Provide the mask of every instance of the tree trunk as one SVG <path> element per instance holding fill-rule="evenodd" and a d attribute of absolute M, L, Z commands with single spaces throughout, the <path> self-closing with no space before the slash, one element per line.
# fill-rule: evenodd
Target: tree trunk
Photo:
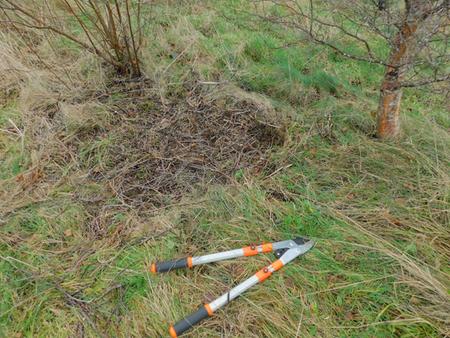
<path fill-rule="evenodd" d="M 398 85 L 399 81 L 397 72 L 394 74 L 390 74 L 389 70 L 385 75 L 381 89 L 377 118 L 377 136 L 383 139 L 390 138 L 394 138 L 399 134 L 400 128 L 399 120 L 400 110 L 400 106 L 402 95 L 402 89 Z"/>
<path fill-rule="evenodd" d="M 394 41 L 393 48 L 388 62 L 389 66 L 387 67 L 380 91 L 380 98 L 377 116 L 377 136 L 382 139 L 389 138 L 394 138 L 399 135 L 400 127 L 400 106 L 402 95 L 401 81 L 407 69 L 408 53 L 412 43 L 413 35 L 417 28 L 415 24 L 411 25 L 406 19 L 401 29 Z"/>
<path fill-rule="evenodd" d="M 391 138 L 398 136 L 400 129 L 400 106 L 402 95 L 402 81 L 405 74 L 409 67 L 415 44 L 415 34 L 419 24 L 423 22 L 430 12 L 430 3 L 423 0 L 405 0 L 406 7 L 404 20 L 400 30 L 393 41 L 392 46 L 391 54 L 388 61 L 389 66 L 387 67 L 380 91 L 380 98 L 377 115 L 377 136 L 382 139 Z"/>

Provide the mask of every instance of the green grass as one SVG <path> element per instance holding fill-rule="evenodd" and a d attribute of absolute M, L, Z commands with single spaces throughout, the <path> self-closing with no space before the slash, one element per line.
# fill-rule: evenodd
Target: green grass
<path fill-rule="evenodd" d="M 27 128 L 24 151 L 19 138 L 0 131 L 0 337 L 72 337 L 76 336 L 149 337 L 167 336 L 167 326 L 249 276 L 275 258 L 270 254 L 154 276 L 147 271 L 150 262 L 241 247 L 256 242 L 281 240 L 305 235 L 318 241 L 314 249 L 238 299 L 196 328 L 190 337 L 405 337 L 440 337 L 448 330 L 448 259 L 450 194 L 448 170 L 450 163 L 449 115 L 442 96 L 425 91 L 406 90 L 402 110 L 403 136 L 396 142 L 381 142 L 373 138 L 374 123 L 372 113 L 376 110 L 378 84 L 384 70 L 378 67 L 346 60 L 325 49 L 303 43 L 280 49 L 284 41 L 294 41 L 295 33 L 265 24 L 250 23 L 229 8 L 247 8 L 244 2 L 234 1 L 208 7 L 184 3 L 172 8 L 158 4 L 151 28 L 156 32 L 144 51 L 148 57 L 147 70 L 152 72 L 161 95 L 182 95 L 182 84 L 194 74 L 201 80 L 231 82 L 245 90 L 265 96 L 279 110 L 291 117 L 286 143 L 272 154 L 273 169 L 255 176 L 244 169 L 237 172 L 232 186 L 211 186 L 203 196 L 192 195 L 156 213 L 124 206 L 108 185 L 91 180 L 86 173 L 104 166 L 110 147 L 117 142 L 114 134 L 83 140 L 82 136 L 113 117 L 101 114 L 112 107 L 89 109 L 94 114 L 86 118 L 77 111 L 59 122 L 58 137 L 79 141 L 77 162 L 62 157 L 61 148 L 38 150 Z M 22 129 L 19 97 L 0 109 L 0 129 L 10 128 L 10 118 Z M 43 178 L 27 186 L 26 174 L 37 162 L 44 173 Z M 119 95 L 110 101 L 119 105 L 128 98 Z M 38 162 L 37 151 L 50 155 Z M 179 54 L 184 53 L 175 63 L 171 53 Z"/>
<path fill-rule="evenodd" d="M 8 135 L 0 137 L 0 179 L 5 179 L 16 176 L 22 172 L 27 165 L 27 160 L 26 155 L 22 151 L 22 145 L 20 141 L 20 136 L 15 129 L 18 123 L 20 127 L 20 119 L 18 118 L 19 112 L 15 105 L 15 101 L 11 100 L 6 106 L 1 109 L 0 114 L 0 128 L 8 131 L 2 133 Z M 19 142 L 8 142 L 9 137 L 13 138 Z"/>

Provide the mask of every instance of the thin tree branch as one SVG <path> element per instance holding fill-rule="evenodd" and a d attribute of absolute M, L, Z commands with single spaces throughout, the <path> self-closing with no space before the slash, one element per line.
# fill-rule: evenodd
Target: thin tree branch
<path fill-rule="evenodd" d="M 448 74 L 443 76 L 439 77 L 430 78 L 418 80 L 414 82 L 413 81 L 409 82 L 402 82 L 401 81 L 400 86 L 405 88 L 410 87 L 410 88 L 415 87 L 423 86 L 435 83 L 441 82 L 450 81 L 450 74 Z"/>

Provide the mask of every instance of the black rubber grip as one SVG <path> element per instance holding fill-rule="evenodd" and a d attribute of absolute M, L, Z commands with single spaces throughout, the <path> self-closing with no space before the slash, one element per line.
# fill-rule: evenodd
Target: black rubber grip
<path fill-rule="evenodd" d="M 173 328 L 178 336 L 182 334 L 188 330 L 193 326 L 197 324 L 204 319 L 208 317 L 208 313 L 205 307 L 203 305 L 201 308 L 196 311 L 196 312 L 181 320 L 176 323 L 173 327 Z"/>
<path fill-rule="evenodd" d="M 156 272 L 166 272 L 170 271 L 174 269 L 187 268 L 188 266 L 188 260 L 187 258 L 183 258 L 181 259 L 156 263 Z"/>

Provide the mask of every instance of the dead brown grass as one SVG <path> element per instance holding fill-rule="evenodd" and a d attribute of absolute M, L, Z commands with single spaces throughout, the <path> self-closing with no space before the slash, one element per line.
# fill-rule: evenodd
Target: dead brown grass
<path fill-rule="evenodd" d="M 149 202 L 160 206 L 168 196 L 177 199 L 201 185 L 232 181 L 235 173 L 240 169 L 249 168 L 255 173 L 260 172 L 267 165 L 268 153 L 272 146 L 283 144 L 282 121 L 270 121 L 267 111 L 262 110 L 255 100 L 241 99 L 235 96 L 220 95 L 218 90 L 211 91 L 207 86 L 193 82 L 183 84 L 182 96 L 166 99 L 164 103 L 156 95 L 152 95 L 143 83 L 129 84 L 124 91 L 140 92 L 125 107 L 115 104 L 118 116 L 116 135 L 108 148 L 108 154 L 105 159 L 106 169 L 91 174 L 109 182 L 117 197 L 125 204 L 138 205 Z"/>
<path fill-rule="evenodd" d="M 42 105 L 32 108 L 28 120 L 30 142 L 34 149 L 48 159 L 52 158 L 53 168 L 70 166 L 87 170 L 88 178 L 108 185 L 112 196 L 125 206 L 142 207 L 151 205 L 159 207 L 173 200 L 178 200 L 184 195 L 202 186 L 233 181 L 236 173 L 242 169 L 250 169 L 255 173 L 261 172 L 266 166 L 270 149 L 284 142 L 284 123 L 278 114 L 254 96 L 240 93 L 236 88 L 226 88 L 212 89 L 194 79 L 183 84 L 176 94 L 162 99 L 156 86 L 150 81 L 113 81 L 102 90 L 84 93 L 82 98 L 72 98 L 72 102 Z M 82 104 L 76 102 L 85 100 Z"/>

